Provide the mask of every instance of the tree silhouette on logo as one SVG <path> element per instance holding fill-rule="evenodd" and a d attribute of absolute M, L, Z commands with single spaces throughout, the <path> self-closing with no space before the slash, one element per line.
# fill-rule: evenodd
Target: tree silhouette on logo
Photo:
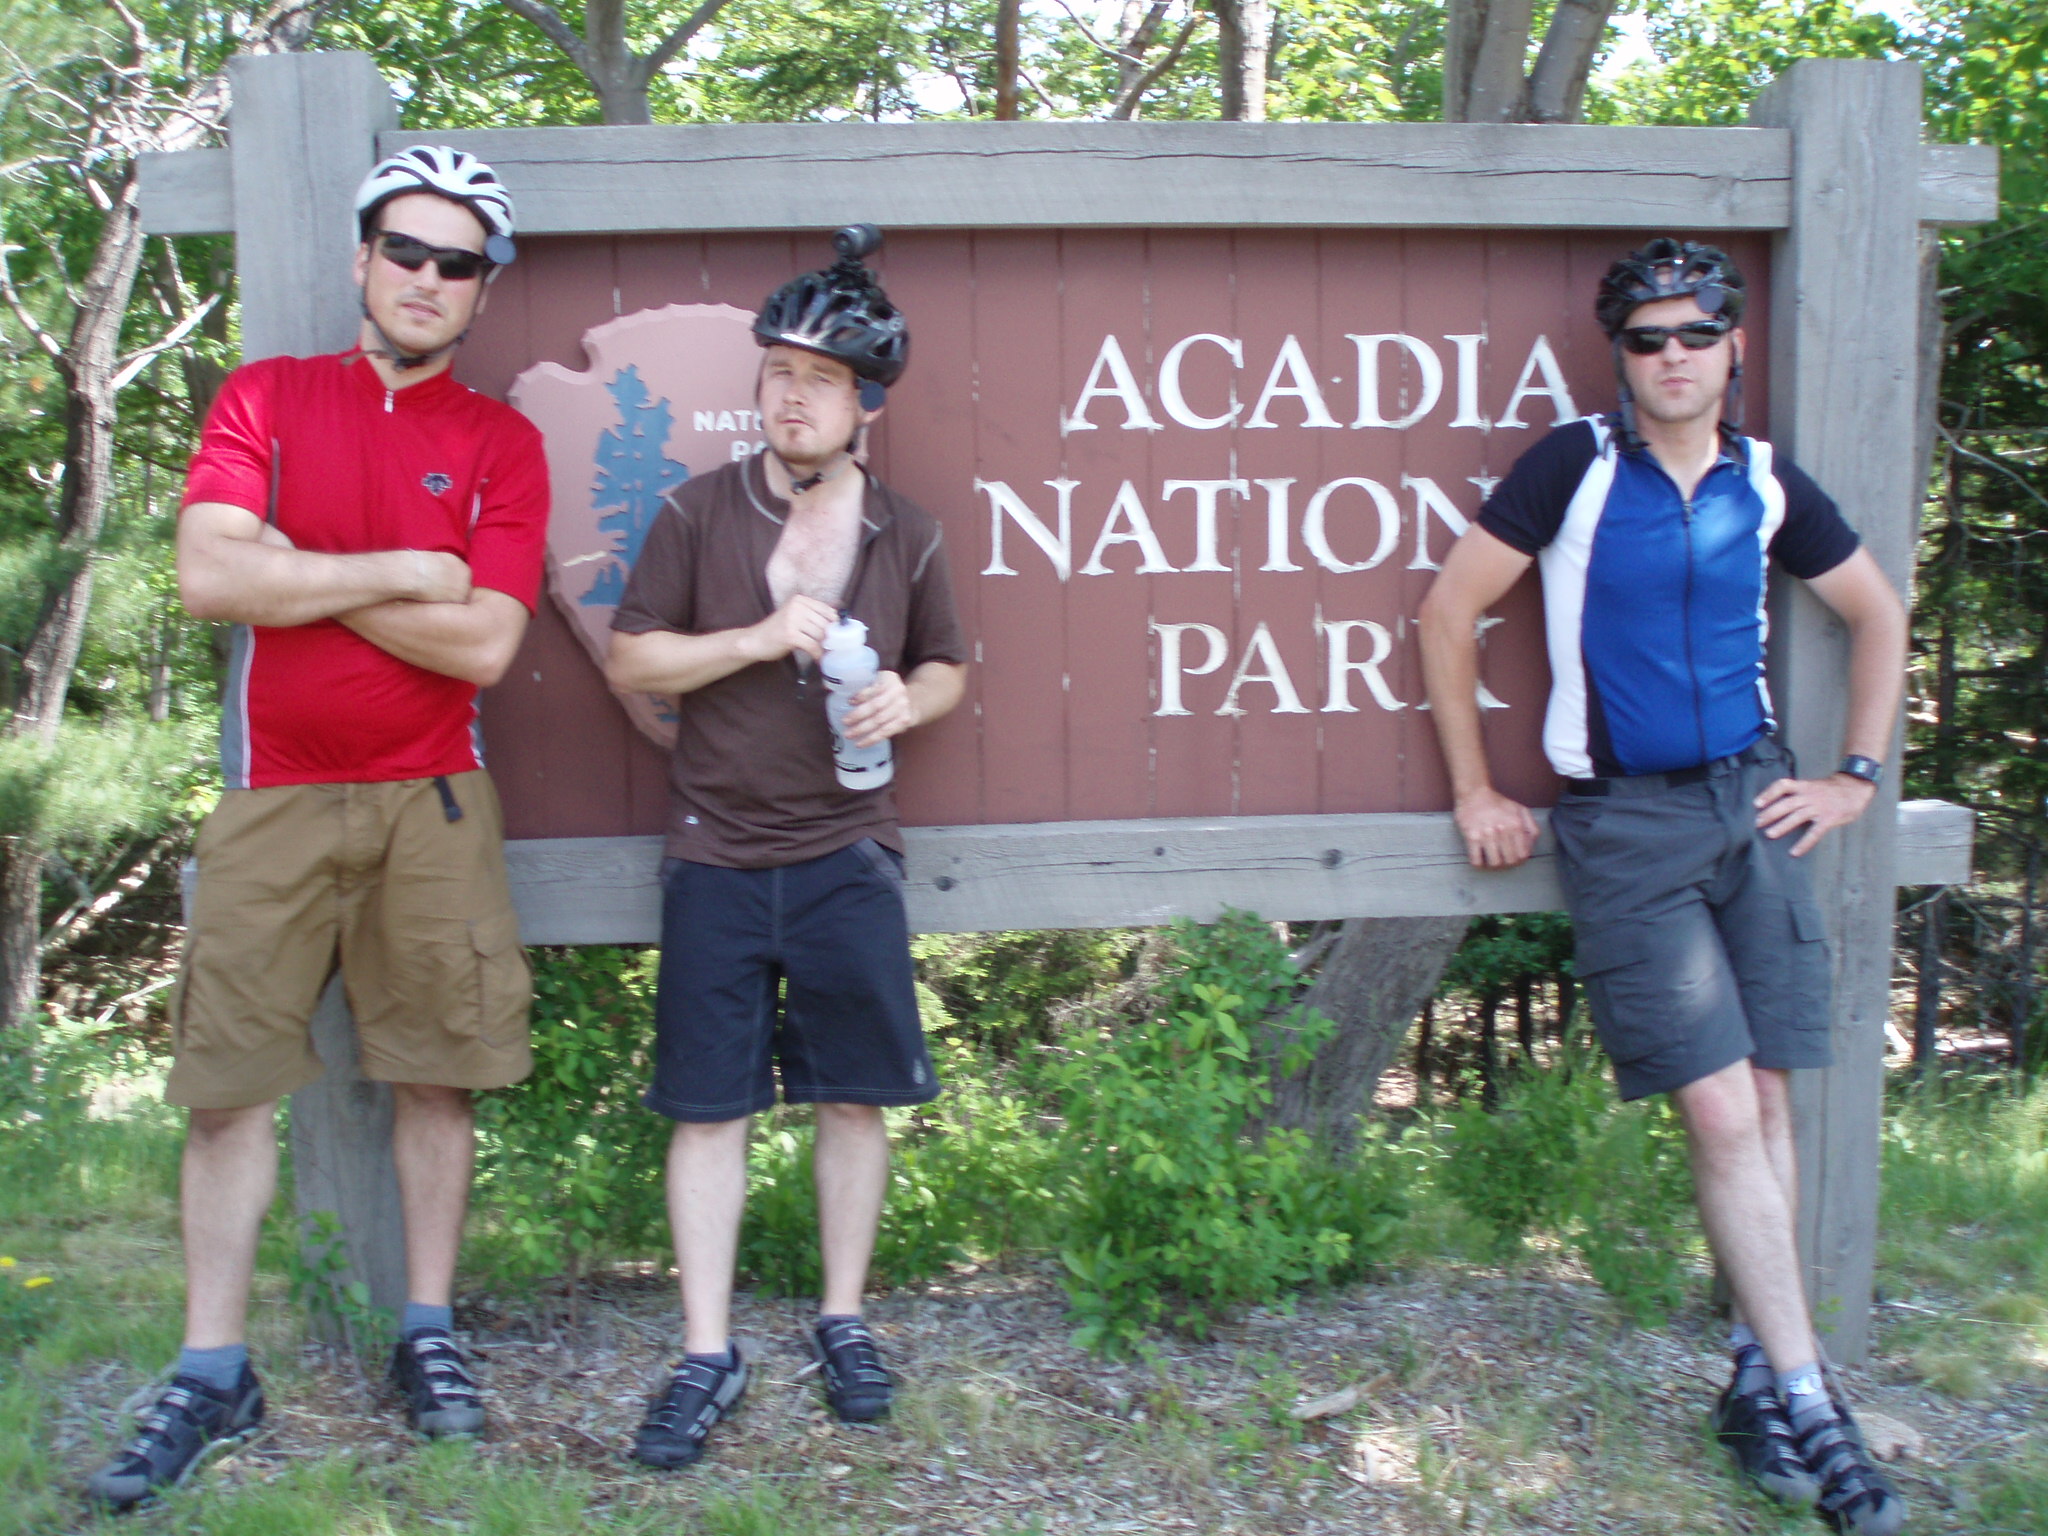
<path fill-rule="evenodd" d="M 617 538 L 591 587 L 578 600 L 584 606 L 617 606 L 623 596 L 627 579 L 667 494 L 690 477 L 689 467 L 666 457 L 665 448 L 674 419 L 668 399 L 653 399 L 635 365 L 621 369 L 606 386 L 619 411 L 620 425 L 606 429 L 600 436 L 594 456 L 597 475 L 591 491 L 594 509 L 617 509 L 598 519 L 599 529 Z"/>

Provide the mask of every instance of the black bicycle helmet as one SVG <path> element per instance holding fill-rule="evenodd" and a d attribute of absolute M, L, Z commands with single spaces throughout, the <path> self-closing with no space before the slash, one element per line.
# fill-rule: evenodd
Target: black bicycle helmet
<path fill-rule="evenodd" d="M 832 267 L 793 279 L 768 297 L 754 321 L 753 332 L 761 346 L 791 345 L 842 361 L 861 379 L 885 388 L 898 380 L 907 366 L 910 339 L 903 316 L 891 303 L 861 259 L 879 249 L 883 238 L 874 225 L 858 224 L 839 229 L 832 238 L 841 258 Z"/>
<path fill-rule="evenodd" d="M 1601 281 L 1595 308 L 1597 320 L 1610 338 L 1623 329 L 1636 307 L 1663 299 L 1691 296 L 1708 315 L 1724 315 L 1731 324 L 1740 322 L 1744 304 L 1745 280 L 1728 256 L 1716 247 L 1661 236 L 1612 265 Z"/>

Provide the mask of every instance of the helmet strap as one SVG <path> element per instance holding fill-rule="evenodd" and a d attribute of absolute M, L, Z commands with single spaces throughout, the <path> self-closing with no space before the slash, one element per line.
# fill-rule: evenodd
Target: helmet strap
<path fill-rule="evenodd" d="M 1642 452 L 1647 447 L 1637 428 L 1636 403 L 1624 369 L 1620 339 L 1618 334 L 1612 338 L 1612 349 L 1618 388 L 1618 406 L 1615 418 L 1617 438 L 1622 451 L 1633 453 Z"/>
<path fill-rule="evenodd" d="M 1729 381 L 1723 398 L 1722 417 L 1723 425 L 1738 435 L 1742 432 L 1744 415 L 1743 372 L 1741 361 L 1737 358 L 1732 365 Z"/>
<path fill-rule="evenodd" d="M 467 328 L 445 346 L 423 353 L 407 353 L 396 345 L 371 314 L 366 297 L 359 299 L 363 319 L 374 333 L 380 344 L 376 349 L 361 349 L 365 354 L 384 358 L 396 371 L 405 372 L 424 366 L 440 357 L 453 352 L 467 337 Z"/>
<path fill-rule="evenodd" d="M 847 465 L 852 463 L 854 443 L 850 442 L 826 467 L 809 476 L 799 478 L 785 459 L 772 447 L 767 451 L 773 455 L 789 478 L 793 495 L 801 495 L 836 477 Z"/>

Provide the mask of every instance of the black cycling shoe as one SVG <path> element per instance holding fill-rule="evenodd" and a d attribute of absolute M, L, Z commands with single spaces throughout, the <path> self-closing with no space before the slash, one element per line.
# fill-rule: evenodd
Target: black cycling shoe
<path fill-rule="evenodd" d="M 750 1373 L 746 1357 L 735 1347 L 731 1355 L 735 1363 L 729 1368 L 687 1358 L 679 1364 L 665 1390 L 651 1399 L 632 1451 L 634 1459 L 648 1466 L 664 1469 L 678 1469 L 692 1465 L 702 1458 L 705 1443 L 712 1428 L 736 1407 L 744 1395 Z"/>
<path fill-rule="evenodd" d="M 873 1336 L 861 1319 L 855 1318 L 821 1321 L 814 1326 L 811 1345 L 824 1384 L 828 1405 L 841 1420 L 855 1423 L 870 1422 L 889 1416 L 892 1404 L 894 1377 L 880 1362 Z"/>
<path fill-rule="evenodd" d="M 250 1438 L 260 1425 L 266 1408 L 262 1389 L 252 1370 L 245 1364 L 236 1387 L 224 1392 L 190 1375 L 177 1375 L 137 1420 L 137 1433 L 113 1462 L 94 1473 L 87 1484 L 90 1498 L 119 1512 L 132 1508 L 181 1483 L 213 1456 Z"/>
<path fill-rule="evenodd" d="M 483 1430 L 486 1418 L 479 1389 L 455 1340 L 440 1328 L 423 1328 L 402 1339 L 394 1348 L 390 1371 L 390 1381 L 405 1401 L 408 1424 L 417 1433 L 430 1438 L 478 1436 Z"/>
<path fill-rule="evenodd" d="M 1738 1391 L 1736 1380 L 1731 1380 L 1715 1405 L 1712 1421 L 1716 1436 L 1744 1478 L 1775 1499 L 1792 1506 L 1812 1506 L 1821 1492 L 1820 1482 L 1804 1460 L 1789 1419 L 1775 1387 L 1767 1385 L 1753 1392 Z"/>
<path fill-rule="evenodd" d="M 1835 1531 L 1858 1536 L 1894 1536 L 1903 1528 L 1907 1507 L 1893 1484 L 1874 1464 L 1852 1414 L 1836 1400 L 1832 1413 L 1818 1414 L 1796 1430 L 1800 1453 L 1821 1484 L 1817 1508 Z"/>

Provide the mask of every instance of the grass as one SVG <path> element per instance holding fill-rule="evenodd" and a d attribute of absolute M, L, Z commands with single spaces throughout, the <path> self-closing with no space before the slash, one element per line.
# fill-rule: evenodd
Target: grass
<path fill-rule="evenodd" d="M 1291 1309 L 1252 1312 L 1201 1343 L 1166 1337 L 1144 1361 L 1106 1363 L 1072 1349 L 1050 1265 L 962 1270 L 878 1300 L 874 1316 L 906 1378 L 896 1420 L 881 1434 L 832 1426 L 799 1368 L 800 1305 L 742 1297 L 740 1325 L 769 1342 L 757 1387 L 704 1470 L 678 1479 L 641 1474 L 615 1455 L 637 1414 L 633 1395 L 673 1329 L 673 1299 L 658 1279 L 600 1292 L 582 1331 L 562 1332 L 545 1306 L 493 1325 L 493 1398 L 529 1424 L 481 1446 L 416 1446 L 391 1429 L 391 1412 L 348 1362 L 306 1347 L 273 1241 L 266 1243 L 254 1338 L 274 1404 L 271 1437 L 135 1518 L 94 1521 L 77 1497 L 82 1476 L 117 1445 L 120 1403 L 175 1349 L 180 1282 L 175 1241 L 176 1122 L 143 1099 L 109 1120 L 73 1116 L 0 1139 L 0 1319 L 35 1336 L 0 1375 L 0 1536 L 82 1531 L 268 1536 L 424 1536 L 569 1531 L 774 1536 L 876 1531 L 1028 1536 L 1089 1529 L 1277 1533 L 1807 1531 L 1821 1528 L 1750 1497 L 1728 1478 L 1699 1427 L 1721 1364 L 1701 1285 L 1668 1328 L 1634 1329 L 1561 1249 L 1540 1242 L 1502 1268 L 1481 1230 L 1420 1180 L 1397 1262 L 1368 1283 L 1300 1297 Z M 2048 1088 L 2024 1100 L 1980 1080 L 1896 1096 L 1887 1126 L 1878 1359 L 1856 1378 L 1860 1402 L 1925 1431 L 1930 1455 L 1899 1469 L 1920 1532 L 2048 1536 Z M 1354 1383 L 1364 1394 L 1352 1411 L 1305 1424 L 1289 1409 Z"/>

